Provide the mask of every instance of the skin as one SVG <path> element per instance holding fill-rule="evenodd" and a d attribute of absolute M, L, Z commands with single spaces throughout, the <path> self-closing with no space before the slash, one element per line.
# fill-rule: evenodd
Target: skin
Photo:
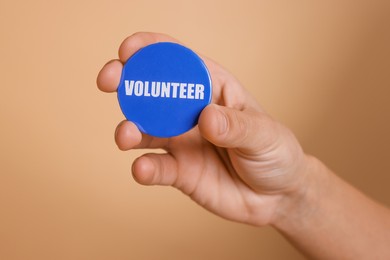
<path fill-rule="evenodd" d="M 299 143 L 290 130 L 269 116 L 235 78 L 219 65 L 210 59 L 202 56 L 210 72 L 213 84 L 213 102 L 202 111 L 197 127 L 182 135 L 171 138 L 157 138 L 142 134 L 132 122 L 122 120 L 115 132 L 115 140 L 120 150 L 151 148 L 161 148 L 167 152 L 163 154 L 146 153 L 133 162 L 132 173 L 135 180 L 142 185 L 166 185 L 175 187 L 206 209 L 226 219 L 256 226 L 272 225 L 307 256 L 320 259 L 390 259 L 390 250 L 387 245 L 390 241 L 390 214 L 388 209 L 372 201 L 336 176 L 317 159 L 304 153 Z M 105 92 L 115 92 L 119 84 L 123 64 L 140 48 L 156 42 L 179 42 L 169 36 L 155 33 L 137 33 L 124 40 L 119 49 L 119 58 L 108 62 L 102 69 L 97 78 L 98 88 Z"/>

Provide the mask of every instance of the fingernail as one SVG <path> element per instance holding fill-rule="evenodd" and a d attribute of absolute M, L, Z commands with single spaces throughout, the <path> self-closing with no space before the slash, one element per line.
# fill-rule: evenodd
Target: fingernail
<path fill-rule="evenodd" d="M 217 106 L 215 106 L 218 116 L 217 114 L 218 130 L 218 135 L 222 135 L 222 134 L 226 133 L 228 125 L 227 117 L 225 113 Z"/>

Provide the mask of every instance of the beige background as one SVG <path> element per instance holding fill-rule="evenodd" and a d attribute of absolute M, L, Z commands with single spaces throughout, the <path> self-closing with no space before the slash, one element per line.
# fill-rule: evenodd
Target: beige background
<path fill-rule="evenodd" d="M 307 152 L 316 155 L 347 180 L 375 199 L 390 206 L 390 136 L 390 5 L 388 0 L 272 1 L 179 1 L 133 1 L 20 1 L 0 0 L 0 210 L 0 259 L 302 259 L 301 255 L 271 228 L 257 228 L 225 221 L 205 211 L 179 192 L 169 187 L 141 187 L 131 179 L 130 166 L 133 159 L 142 152 L 120 152 L 114 144 L 113 135 L 116 124 L 123 118 L 114 94 L 100 94 L 95 85 L 96 75 L 106 61 L 116 57 L 118 46 L 125 37 L 137 31 L 156 31 L 171 34 L 195 50 L 211 57 L 230 69 L 271 114 L 293 129 Z"/>

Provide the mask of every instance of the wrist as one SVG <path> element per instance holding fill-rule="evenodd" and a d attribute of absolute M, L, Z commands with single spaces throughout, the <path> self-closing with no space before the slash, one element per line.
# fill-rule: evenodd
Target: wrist
<path fill-rule="evenodd" d="M 302 178 L 297 183 L 296 187 L 290 191 L 286 192 L 279 202 L 279 205 L 275 211 L 271 226 L 282 232 L 295 227 L 299 228 L 306 224 L 307 220 L 310 219 L 310 215 L 316 212 L 320 202 L 328 186 L 329 178 L 329 173 L 321 162 L 313 156 L 305 155 L 304 165 L 303 165 L 299 174 Z"/>

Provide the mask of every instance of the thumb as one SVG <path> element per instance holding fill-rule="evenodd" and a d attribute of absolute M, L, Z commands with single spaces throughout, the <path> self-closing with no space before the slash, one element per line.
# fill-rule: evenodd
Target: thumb
<path fill-rule="evenodd" d="M 252 152 L 261 150 L 274 142 L 277 137 L 277 125 L 269 116 L 262 112 L 247 109 L 239 110 L 213 104 L 206 107 L 202 112 L 199 118 L 198 124 L 201 135 L 216 146 L 227 148 L 238 148 L 243 151 Z"/>

